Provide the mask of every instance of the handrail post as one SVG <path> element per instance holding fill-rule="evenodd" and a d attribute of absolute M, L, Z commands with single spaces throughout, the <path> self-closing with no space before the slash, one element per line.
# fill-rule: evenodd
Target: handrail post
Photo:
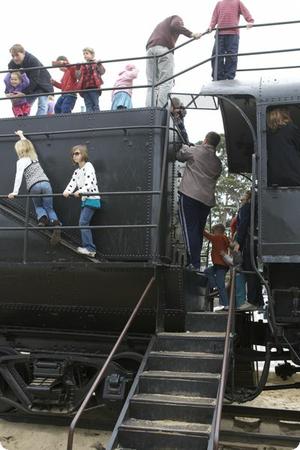
<path fill-rule="evenodd" d="M 215 56 L 213 74 L 213 81 L 217 81 L 218 79 L 218 67 L 219 49 L 219 30 L 217 27 L 215 35 Z"/>
<path fill-rule="evenodd" d="M 151 107 L 157 106 L 155 104 L 154 106 L 155 94 L 155 76 L 157 72 L 158 60 L 156 54 L 153 58 L 152 78 L 151 93 Z"/>
<path fill-rule="evenodd" d="M 235 301 L 236 271 L 236 267 L 233 267 L 232 272 L 232 280 L 230 294 L 228 317 L 227 323 L 225 340 L 224 347 L 224 354 L 223 358 L 221 375 L 219 387 L 217 395 L 215 412 L 213 418 L 211 433 L 207 449 L 210 450 L 218 450 L 219 444 L 220 425 L 221 423 L 222 408 L 227 378 L 229 361 L 228 362 L 230 351 L 230 337 L 232 330 L 233 318 L 235 310 Z"/>
<path fill-rule="evenodd" d="M 132 323 L 135 317 L 138 312 L 140 307 L 152 286 L 156 278 L 154 274 L 147 285 L 129 318 L 127 322 L 110 353 L 101 369 L 95 379 L 85 398 L 79 408 L 70 425 L 69 429 L 67 445 L 67 450 L 73 450 L 73 443 L 75 427 L 91 397 L 105 373 L 111 361 L 124 337 Z"/>
<path fill-rule="evenodd" d="M 27 258 L 28 240 L 28 230 L 29 212 L 29 205 L 30 199 L 28 195 L 26 198 L 25 217 L 25 227 L 24 234 L 23 253 L 23 264 L 26 264 L 27 262 Z"/>

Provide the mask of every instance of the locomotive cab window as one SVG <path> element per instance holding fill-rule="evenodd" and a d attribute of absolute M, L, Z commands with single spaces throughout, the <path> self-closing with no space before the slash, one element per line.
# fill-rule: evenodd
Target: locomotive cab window
<path fill-rule="evenodd" d="M 269 187 L 277 188 L 278 187 L 300 187 L 300 104 L 292 105 L 278 105 L 267 108 L 267 182 Z"/>

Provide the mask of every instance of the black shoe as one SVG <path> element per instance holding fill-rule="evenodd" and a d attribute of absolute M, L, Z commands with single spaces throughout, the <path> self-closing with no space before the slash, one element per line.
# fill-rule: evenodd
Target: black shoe
<path fill-rule="evenodd" d="M 38 221 L 38 227 L 44 227 L 49 225 L 49 221 L 47 216 L 43 215 Z"/>
<path fill-rule="evenodd" d="M 200 268 L 197 268 L 191 264 L 188 265 L 184 268 L 189 271 L 195 272 L 199 272 L 200 270 Z"/>

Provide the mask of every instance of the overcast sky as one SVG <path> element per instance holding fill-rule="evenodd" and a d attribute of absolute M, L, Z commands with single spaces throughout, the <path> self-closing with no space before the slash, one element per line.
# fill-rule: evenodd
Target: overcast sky
<path fill-rule="evenodd" d="M 192 31 L 203 32 L 208 28 L 216 0 L 152 0 L 108 1 L 90 0 L 86 3 L 54 0 L 48 3 L 32 0 L 21 1 L 15 0 L 12 5 L 7 2 L 1 3 L 2 28 L 2 38 L 0 44 L 1 68 L 5 69 L 10 58 L 9 49 L 14 43 L 21 43 L 29 52 L 33 54 L 45 65 L 49 65 L 59 55 L 66 55 L 72 63 L 82 61 L 82 48 L 89 45 L 95 49 L 97 58 L 105 59 L 124 58 L 145 55 L 145 44 L 155 25 L 168 16 L 178 13 L 183 19 L 186 27 Z M 299 47 L 300 24 L 288 27 L 260 28 L 241 31 L 240 52 L 270 50 L 291 47 Z M 256 23 L 287 21 L 300 19 L 300 0 L 245 0 L 244 4 L 249 9 Z M 176 73 L 209 57 L 213 43 L 213 35 L 211 34 L 185 47 L 175 55 Z M 217 112 L 197 112 L 189 111 L 186 117 L 186 124 L 191 140 L 195 141 L 202 138 L 204 133 L 209 130 L 222 131 L 222 126 Z M 179 92 L 199 92 L 203 83 L 210 81 L 211 71 L 210 66 L 205 66 L 177 79 L 173 90 Z M 292 53 L 284 55 L 265 57 L 240 58 L 239 67 L 255 67 L 294 64 L 299 61 L 299 53 Z M 104 77 L 104 87 L 111 87 L 123 63 L 106 64 L 106 73 Z M 133 95 L 134 107 L 144 106 L 145 92 L 137 89 Z M 240 79 L 257 79 L 261 76 L 275 76 L 267 73 L 250 72 L 236 75 Z M 140 71 L 136 84 L 146 84 L 145 63 L 140 61 L 137 65 Z M 110 93 L 104 93 L 100 99 L 100 108 L 110 110 Z M 12 115 L 9 101 L 2 102 L 0 116 L 5 117 Z M 288 74 L 280 73 L 280 76 L 300 76 L 299 70 L 295 69 Z M 61 73 L 56 69 L 51 72 L 54 79 L 61 78 Z M 81 98 L 77 102 L 76 111 L 83 103 Z M 178 43 L 184 42 L 187 38 L 180 36 Z M 240 24 L 244 24 L 243 17 Z"/>

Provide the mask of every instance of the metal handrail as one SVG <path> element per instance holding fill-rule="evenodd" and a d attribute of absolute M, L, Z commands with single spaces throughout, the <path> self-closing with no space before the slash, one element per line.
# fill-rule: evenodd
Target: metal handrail
<path fill-rule="evenodd" d="M 69 429 L 67 446 L 67 450 L 73 450 L 73 443 L 75 427 L 91 397 L 95 391 L 100 382 L 104 376 L 106 370 L 117 350 L 129 328 L 132 324 L 134 319 L 140 308 L 149 291 L 154 283 L 156 279 L 156 274 L 150 279 L 150 280 L 142 294 L 126 324 L 122 331 L 109 355 L 104 364 L 100 370 L 87 394 L 84 400 L 78 410 L 70 425 Z"/>
<path fill-rule="evenodd" d="M 233 267 L 232 272 L 232 279 L 229 302 L 229 307 L 227 324 L 226 331 L 221 375 L 220 380 L 216 401 L 216 405 L 214 413 L 212 427 L 209 441 L 208 446 L 208 450 L 218 450 L 219 444 L 220 427 L 221 421 L 222 409 L 229 366 L 230 348 L 230 341 L 232 333 L 234 321 L 235 303 L 235 295 L 236 273 L 236 267 Z"/>
<path fill-rule="evenodd" d="M 0 226 L 0 231 L 24 231 L 23 256 L 23 263 L 27 263 L 28 239 L 28 231 L 41 230 L 41 227 L 29 225 L 29 199 L 39 197 L 63 197 L 63 194 L 59 193 L 51 194 L 32 194 L 29 193 L 25 194 L 16 195 L 15 198 L 26 198 L 25 213 L 25 221 L 24 226 Z M 140 224 L 125 224 L 103 225 L 72 225 L 44 226 L 42 230 L 53 230 L 58 229 L 65 230 L 88 229 L 92 230 L 103 229 L 141 229 L 145 228 L 148 229 L 159 228 L 159 221 L 158 223 Z M 82 193 L 83 196 L 108 195 L 160 195 L 162 191 L 120 191 L 122 192 Z M 7 199 L 7 195 L 0 194 L 0 199 Z M 74 193 L 69 196 L 75 197 Z"/>
<path fill-rule="evenodd" d="M 220 57 L 229 56 L 224 54 L 218 54 L 218 42 L 216 38 L 216 54 L 213 56 L 191 67 L 155 84 L 149 85 L 148 84 L 144 85 L 133 86 L 132 89 L 152 88 L 152 101 L 154 97 L 154 89 L 168 81 L 192 70 L 208 62 L 216 61 Z M 26 68 L 26 71 L 29 71 L 45 69 L 56 69 L 64 67 L 68 67 L 95 64 L 95 61 L 91 62 L 72 63 L 68 64 Z M 147 56 L 100 60 L 101 64 L 106 64 L 110 63 L 152 59 L 157 61 L 157 56 Z M 293 21 L 274 22 L 255 24 L 251 25 L 252 28 L 266 27 L 273 26 L 291 25 L 300 23 L 300 19 Z M 196 40 L 194 37 L 160 55 L 162 57 L 174 52 Z M 238 54 L 233 54 L 230 56 L 251 56 L 263 54 L 278 53 L 282 52 L 282 50 L 277 50 L 273 51 L 268 51 Z M 55 92 L 47 92 L 36 94 L 27 94 L 26 98 L 52 95 L 60 95 L 66 92 Z M 242 29 L 247 28 L 247 25 L 239 25 L 239 26 L 215 28 L 210 31 L 216 31 L 216 36 L 221 30 L 232 29 Z M 119 90 L 124 88 L 117 88 L 111 87 L 105 88 L 101 87 L 101 91 L 106 91 Z M 73 91 L 68 91 L 69 94 L 73 94 L 85 92 L 87 90 L 77 90 Z M 8 70 L 0 70 L 0 74 L 16 71 L 17 69 L 10 69 Z M 297 68 L 300 66 L 288 66 L 279 68 Z M 5 97 L 0 97 L 0 100 L 11 100 L 11 98 Z M 273 67 L 271 68 L 265 68 L 262 70 L 272 70 L 278 67 Z M 291 49 L 285 51 L 299 51 L 300 49 Z M 202 35 L 203 36 L 209 34 L 206 30 Z M 246 71 L 256 70 L 258 69 L 243 69 Z M 216 69 L 218 63 L 216 62 L 214 68 Z M 24 70 L 21 66 L 18 70 Z M 214 74 L 217 73 L 214 69 Z"/>

